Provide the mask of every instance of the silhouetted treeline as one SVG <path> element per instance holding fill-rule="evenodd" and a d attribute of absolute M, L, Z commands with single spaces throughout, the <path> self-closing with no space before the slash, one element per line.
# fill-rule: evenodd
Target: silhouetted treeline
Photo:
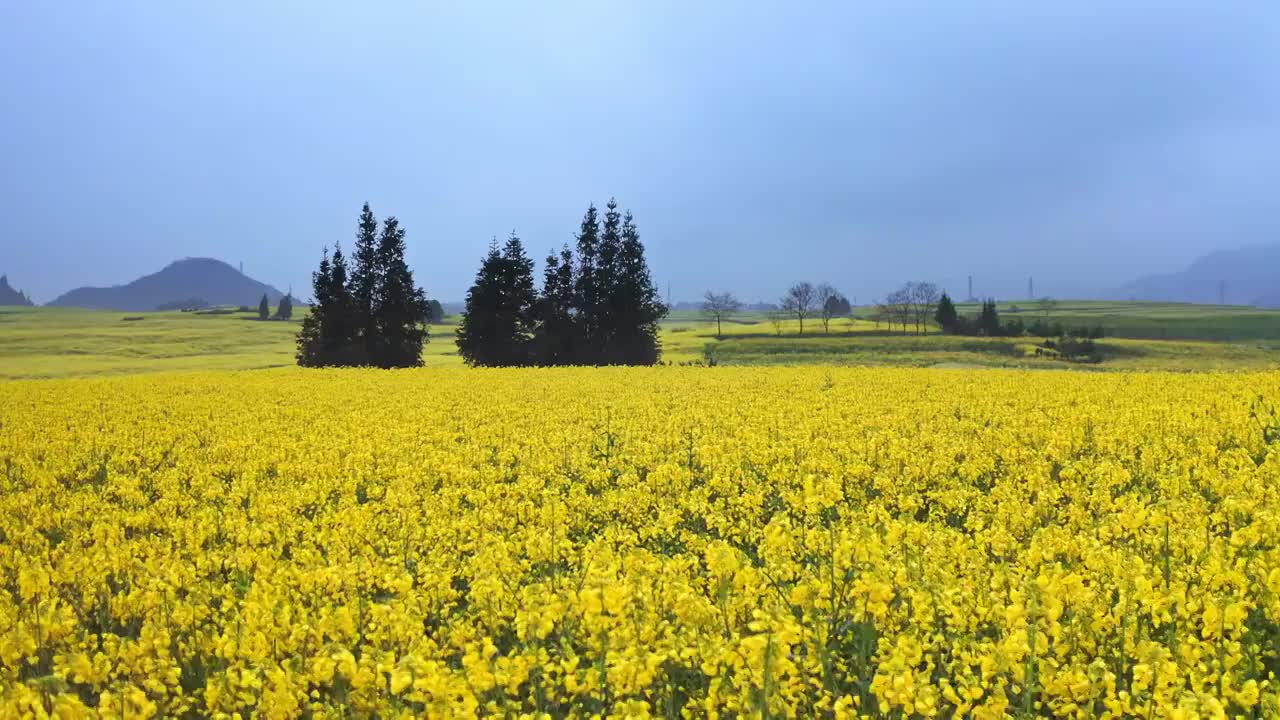
<path fill-rule="evenodd" d="M 514 232 L 500 248 L 496 241 L 491 246 L 466 297 L 466 306 L 457 335 L 459 352 L 468 364 L 484 366 L 534 365 L 649 365 L 659 361 L 658 322 L 668 313 L 649 272 L 637 226 L 631 212 L 619 213 L 616 201 L 611 199 L 602 218 L 594 205 L 589 206 L 577 232 L 575 249 L 566 246 L 546 258 L 541 293 L 534 288 L 534 266 Z"/>
<path fill-rule="evenodd" d="M 14 289 L 9 285 L 7 276 L 0 274 L 0 305 L 32 306 L 33 302 L 30 299 L 24 292 Z"/>
<path fill-rule="evenodd" d="M 1064 338 L 1097 339 L 1104 337 L 1105 332 L 1100 324 L 1092 328 L 1067 326 L 1060 322 L 1051 322 L 1042 318 L 1026 324 L 1019 318 L 1002 322 L 995 299 L 984 300 L 978 314 L 972 317 L 959 314 L 953 302 L 945 292 L 937 303 L 934 319 L 944 332 L 957 335 L 1003 337 L 1018 337 L 1027 335 L 1048 338 Z"/>
<path fill-rule="evenodd" d="M 412 273 L 405 260 L 405 232 L 395 217 L 386 217 L 379 235 L 377 221 L 366 202 L 360 216 L 351 267 L 338 245 L 331 256 L 326 249 L 317 272 L 313 273 L 313 304 L 298 336 L 297 362 L 303 366 L 346 366 L 409 367 L 421 365 L 422 348 L 428 337 L 426 325 L 431 315 L 431 307 L 423 290 L 414 284 Z"/>

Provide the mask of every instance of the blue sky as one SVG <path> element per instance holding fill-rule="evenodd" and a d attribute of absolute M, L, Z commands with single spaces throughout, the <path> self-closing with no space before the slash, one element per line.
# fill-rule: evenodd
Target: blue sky
<path fill-rule="evenodd" d="M 657 281 L 679 299 L 697 299 L 706 288 L 729 288 L 745 299 L 774 299 L 795 279 L 828 280 L 863 302 L 909 279 L 928 279 L 959 290 L 970 273 L 983 293 L 1018 295 L 1033 274 L 1040 294 L 1083 295 L 1152 271 L 1174 269 L 1212 249 L 1280 241 L 1280 6 L 1273 2 L 978 2 L 597 2 L 585 3 L 11 2 L 0 10 L 0 271 L 41 302 L 81 284 L 121 284 L 186 255 L 219 257 L 274 285 L 304 290 L 323 245 L 350 241 L 361 202 L 403 221 L 417 278 L 435 298 L 460 300 L 491 237 L 517 230 L 537 258 L 570 239 L 587 203 L 616 197 L 635 212 Z"/>

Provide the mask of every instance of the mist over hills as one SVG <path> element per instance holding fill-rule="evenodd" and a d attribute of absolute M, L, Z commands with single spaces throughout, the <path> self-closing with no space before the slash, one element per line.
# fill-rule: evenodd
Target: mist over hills
<path fill-rule="evenodd" d="M 1213 252 L 1199 258 L 1182 271 L 1150 275 L 1140 278 L 1109 293 L 1107 299 L 1164 301 L 1196 303 L 1218 303 L 1280 307 L 1280 245 L 1261 245 Z"/>
<path fill-rule="evenodd" d="M 199 299 L 211 305 L 256 305 L 264 293 L 271 304 L 275 305 L 284 294 L 278 289 L 248 277 L 227 263 L 211 258 L 187 258 L 173 262 L 158 272 L 141 277 L 125 285 L 109 287 L 84 287 L 73 289 L 47 304 L 53 306 L 130 311 L 149 311 L 170 303 L 192 299 Z"/>

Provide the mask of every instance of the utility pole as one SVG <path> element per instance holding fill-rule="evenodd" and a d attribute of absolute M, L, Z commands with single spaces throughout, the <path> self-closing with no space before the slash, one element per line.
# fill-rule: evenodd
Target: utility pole
<path fill-rule="evenodd" d="M 966 301 L 974 301 L 973 286 L 973 282 L 972 275 L 968 275 L 968 293 Z"/>
<path fill-rule="evenodd" d="M 1033 277 L 1029 277 L 1028 282 L 1028 299 L 1030 300 L 1035 298 L 1034 287 L 1034 282 Z"/>

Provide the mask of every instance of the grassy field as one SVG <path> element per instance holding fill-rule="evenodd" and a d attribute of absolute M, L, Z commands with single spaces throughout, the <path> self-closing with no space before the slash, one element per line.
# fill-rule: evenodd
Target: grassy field
<path fill-rule="evenodd" d="M 1164 370 L 1179 371 L 1270 369 L 1280 365 L 1280 311 L 1244 307 L 1204 306 L 1164 303 L 1081 302 L 1062 302 L 1046 318 L 1070 326 L 1103 326 L 1109 337 L 1097 342 L 1103 361 L 1098 365 L 1070 363 L 1034 355 L 1038 338 L 984 338 L 941 335 L 935 327 L 926 335 L 905 334 L 870 319 L 874 309 L 858 308 L 853 319 L 833 319 L 827 333 L 817 318 L 806 319 L 804 336 L 793 319 L 776 326 L 766 313 L 744 313 L 723 326 L 723 339 L 716 341 L 713 328 L 696 312 L 673 312 L 664 326 L 664 357 L 675 362 L 692 360 L 700 353 L 713 356 L 719 365 L 806 364 L 1066 368 L 1086 370 Z M 1015 313 L 1009 305 L 1001 306 L 1002 318 L 1020 318 L 1028 324 L 1045 315 L 1025 309 Z M 960 305 L 960 313 L 977 313 L 977 306 Z"/>
<path fill-rule="evenodd" d="M 709 358 L 722 365 L 804 364 L 1074 368 L 1088 370 L 1147 370 L 1267 369 L 1280 365 L 1280 312 L 1250 308 L 1143 303 L 1062 303 L 1048 318 L 1069 325 L 1104 325 L 1110 336 L 1098 344 L 1104 361 L 1098 365 L 1075 364 L 1034 356 L 1034 338 L 963 338 L 933 333 L 921 336 L 887 332 L 884 326 L 866 317 L 834 320 L 826 334 L 817 318 L 806 321 L 803 337 L 794 319 L 776 326 L 765 313 L 745 313 L 724 324 L 722 339 L 716 340 L 714 325 L 694 311 L 674 311 L 661 328 L 665 361 L 675 364 L 703 362 Z M 286 367 L 294 364 L 294 340 L 300 320 L 258 322 L 255 313 L 202 314 L 175 312 L 128 313 L 61 308 L 0 307 L 0 379 L 117 375 L 143 372 Z M 449 317 L 444 324 L 434 326 L 424 359 L 429 367 L 461 366 L 453 340 L 457 317 Z M 1031 321 L 1041 315 L 1028 309 L 1016 314 L 1004 307 L 1005 315 Z"/>
<path fill-rule="evenodd" d="M 1176 303 L 1086 301 L 1067 301 L 1063 300 L 1047 315 L 1048 319 L 1069 326 L 1102 326 L 1109 336 L 1140 339 L 1203 340 L 1236 342 L 1257 340 L 1280 342 L 1280 310 L 1244 306 L 1200 305 Z M 1016 301 L 997 305 L 1004 319 L 1020 318 L 1027 325 L 1045 316 L 1034 301 Z M 981 307 L 975 304 L 958 304 L 960 314 L 976 315 Z"/>
<path fill-rule="evenodd" d="M 1280 351 L 1252 344 L 1188 341 L 1113 339 L 1096 341 L 1103 361 L 1097 364 L 1070 362 L 1035 355 L 1038 338 L 992 338 L 933 335 L 924 336 L 855 332 L 849 335 L 835 336 L 728 337 L 723 341 L 710 345 L 707 350 L 719 365 L 881 365 L 927 367 L 987 367 L 1073 369 L 1093 371 L 1130 370 L 1201 371 L 1208 370 L 1262 370 L 1280 367 Z"/>

